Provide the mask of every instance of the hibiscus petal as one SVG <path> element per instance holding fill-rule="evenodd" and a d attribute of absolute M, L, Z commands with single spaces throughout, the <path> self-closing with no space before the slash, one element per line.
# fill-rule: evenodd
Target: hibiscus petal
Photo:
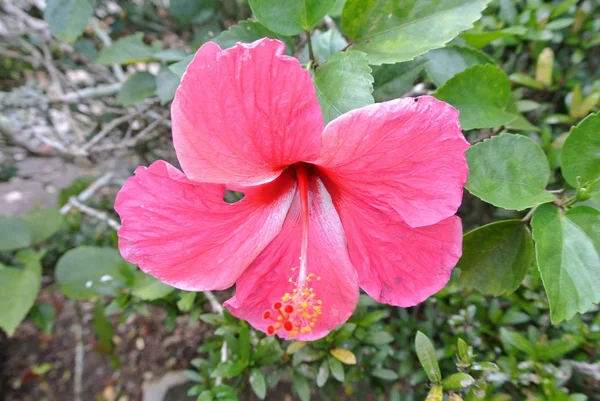
<path fill-rule="evenodd" d="M 342 189 L 364 199 L 383 210 L 393 208 L 407 224 L 413 227 L 427 226 L 438 222 L 454 214 L 461 203 L 463 187 L 467 179 L 468 171 L 465 154 L 468 144 L 462 134 L 458 120 L 458 111 L 449 105 L 429 96 L 406 98 L 370 105 L 347 113 L 328 124 L 324 131 L 321 155 L 317 163 L 325 168 L 325 174 Z"/>
<path fill-rule="evenodd" d="M 339 197 L 333 194 L 335 206 L 339 213 L 348 239 L 348 246 L 351 260 L 358 272 L 360 287 L 378 302 L 404 307 L 416 305 L 442 289 L 449 280 L 452 269 L 460 258 L 462 251 L 462 228 L 460 218 L 453 216 L 431 226 L 413 228 L 402 221 L 395 212 L 385 213 L 362 200 L 350 197 Z"/>
<path fill-rule="evenodd" d="M 349 260 L 344 233 L 338 216 L 332 204 L 331 199 L 319 179 L 313 178 L 310 184 L 311 191 L 309 224 L 308 273 L 313 273 L 321 279 L 314 277 L 309 284 L 318 300 L 322 300 L 322 314 L 318 318 L 311 332 L 301 333 L 293 338 L 301 340 L 314 340 L 324 337 L 327 333 L 347 320 L 355 309 L 359 293 L 356 272 Z M 264 318 L 264 312 L 271 309 L 275 302 L 279 302 L 285 293 L 292 293 L 294 282 L 297 278 L 298 270 L 292 271 L 299 263 L 301 241 L 300 208 L 299 196 L 297 192 L 281 232 L 241 276 L 236 283 L 236 295 L 227 301 L 225 305 L 233 315 L 246 320 L 255 328 L 265 332 L 272 322 Z M 278 334 L 284 338 L 290 338 L 289 334 L 281 329 Z"/>
<path fill-rule="evenodd" d="M 295 184 L 290 174 L 285 174 L 272 183 L 260 187 L 248 188 L 243 199 L 233 204 L 224 202 L 225 185 L 198 183 L 190 180 L 180 171 L 164 161 L 157 161 L 149 167 L 139 167 L 135 172 L 135 176 L 129 178 L 116 197 L 115 208 L 122 220 L 122 226 L 118 233 L 120 251 L 124 258 L 165 283 L 181 289 L 197 291 L 224 289 L 230 287 L 245 269 L 280 231 L 295 191 Z"/>
<path fill-rule="evenodd" d="M 301 161 L 312 162 L 318 157 L 323 126 L 322 114 L 309 73 L 303 69 L 297 59 L 283 55 L 285 46 L 281 41 L 264 38 L 250 44 L 239 43 L 234 47 L 223 51 L 216 43 L 208 42 L 199 49 L 183 77 L 172 104 L 173 139 L 178 158 L 186 175 L 191 179 L 202 182 L 254 185 L 271 181 L 281 173 L 286 166 Z"/>

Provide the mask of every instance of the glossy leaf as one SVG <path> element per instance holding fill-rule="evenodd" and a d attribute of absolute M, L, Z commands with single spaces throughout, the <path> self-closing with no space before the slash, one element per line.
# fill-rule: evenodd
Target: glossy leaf
<path fill-rule="evenodd" d="M 328 379 L 329 375 L 329 364 L 327 358 L 325 358 L 321 363 L 318 370 L 316 379 L 316 383 L 319 388 L 323 387 L 326 383 Z"/>
<path fill-rule="evenodd" d="M 17 217 L 0 217 L 0 251 L 9 251 L 24 248 L 30 245 L 32 241 L 32 235 L 29 224 L 25 219 Z"/>
<path fill-rule="evenodd" d="M 483 294 L 496 296 L 507 295 L 513 292 L 519 287 L 534 259 L 533 242 L 531 236 L 524 223 L 519 220 L 507 220 L 492 223 L 474 230 L 465 235 L 463 241 L 463 254 L 457 265 L 461 270 L 460 280 L 463 284 L 474 288 Z"/>
<path fill-rule="evenodd" d="M 427 61 L 425 67 L 427 74 L 437 87 L 443 86 L 446 82 L 457 74 L 462 72 L 466 69 L 475 65 L 482 64 L 495 64 L 494 60 L 486 54 L 478 50 L 465 46 L 452 45 L 431 51 L 423 56 Z"/>
<path fill-rule="evenodd" d="M 501 69 L 493 65 L 476 65 L 467 69 L 451 78 L 436 92 L 435 97 L 451 104 L 460 111 L 459 119 L 463 129 L 468 130 L 478 128 L 495 127 L 503 125 L 515 120 L 516 116 L 505 111 L 511 96 L 510 84 L 506 75 Z"/>
<path fill-rule="evenodd" d="M 159 71 L 156 77 L 156 89 L 155 91 L 163 105 L 169 102 L 173 99 L 180 82 L 180 76 L 171 71 L 167 66 L 163 65 Z"/>
<path fill-rule="evenodd" d="M 343 383 L 345 379 L 345 375 L 344 368 L 342 364 L 339 360 L 332 357 L 328 358 L 330 372 L 336 380 Z"/>
<path fill-rule="evenodd" d="M 311 29 L 318 23 L 319 23 L 335 3 L 335 0 L 288 0 L 284 1 L 276 0 L 250 0 L 249 3 L 252 10 L 255 15 L 260 22 L 273 31 L 285 35 L 295 35 Z"/>
<path fill-rule="evenodd" d="M 520 135 L 504 134 L 486 140 L 471 147 L 467 150 L 467 160 L 470 171 L 469 177 L 466 187 L 472 194 L 493 205 L 507 209 L 516 210 L 521 210 L 554 200 L 554 196 L 545 190 L 547 184 L 550 177 L 550 171 L 548 161 L 544 152 L 537 144 L 527 137 Z"/>
<path fill-rule="evenodd" d="M 351 110 L 365 106 L 374 102 L 372 94 L 373 89 L 372 85 L 373 79 L 366 55 L 360 52 L 351 51 L 336 53 L 321 67 L 315 71 L 314 84 L 319 102 L 321 107 L 325 124 L 339 116 Z"/>
<path fill-rule="evenodd" d="M 47 0 L 44 12 L 44 18 L 47 22 L 51 32 L 57 38 L 69 42 L 74 42 L 84 31 L 89 18 L 92 14 L 94 9 L 94 0 Z"/>
<path fill-rule="evenodd" d="M 138 72 L 127 80 L 123 85 L 117 95 L 116 102 L 121 105 L 125 106 L 129 106 L 137 104 L 154 95 L 156 90 L 156 78 L 151 74 L 147 72 Z"/>
<path fill-rule="evenodd" d="M 294 51 L 294 41 L 288 36 L 284 36 L 276 33 L 266 27 L 262 24 L 258 22 L 250 20 L 244 20 L 235 25 L 231 26 L 228 30 L 222 32 L 216 37 L 212 41 L 216 43 L 223 49 L 233 47 L 237 42 L 250 43 L 265 37 L 282 40 L 286 45 L 285 54 L 292 55 Z"/>
<path fill-rule="evenodd" d="M 23 251 L 18 254 L 18 258 L 24 263 L 24 268 L 10 267 L 0 268 L 0 304 L 4 310 L 0 314 L 0 328 L 4 330 L 9 336 L 13 334 L 21 322 L 26 316 L 33 305 L 40 289 L 42 269 L 40 259 L 42 255 L 29 251 Z"/>
<path fill-rule="evenodd" d="M 255 368 L 250 371 L 249 382 L 252 389 L 258 398 L 262 400 L 266 397 L 266 384 L 264 376 L 259 368 Z"/>
<path fill-rule="evenodd" d="M 373 66 L 374 90 L 373 95 L 376 101 L 380 102 L 398 98 L 403 96 L 412 89 L 415 82 L 425 67 L 427 60 L 420 58 L 415 60 L 393 64 L 386 64 L 379 66 Z"/>
<path fill-rule="evenodd" d="M 83 246 L 70 250 L 59 259 L 55 269 L 56 280 L 62 292 L 71 299 L 88 299 L 100 295 L 116 296 L 118 290 L 126 280 L 126 273 L 130 268 L 115 249 L 86 246 Z"/>
<path fill-rule="evenodd" d="M 322 64 L 326 62 L 329 57 L 347 47 L 348 43 L 337 29 L 331 29 L 325 32 L 316 31 L 311 37 L 313 49 L 313 53 L 318 64 Z M 309 56 L 308 47 L 306 46 L 300 56 L 299 59 L 301 63 L 306 64 L 309 60 Z"/>
<path fill-rule="evenodd" d="M 371 373 L 371 375 L 378 378 L 382 380 L 390 381 L 397 380 L 399 376 L 398 375 L 397 373 L 392 370 L 383 368 L 375 368 Z"/>
<path fill-rule="evenodd" d="M 577 187 L 578 176 L 581 184 L 594 180 L 600 177 L 600 112 L 589 116 L 572 128 L 563 145 L 561 156 L 561 169 L 566 181 L 573 187 Z"/>
<path fill-rule="evenodd" d="M 174 291 L 175 288 L 163 283 L 157 279 L 139 270 L 136 272 L 132 287 L 132 295 L 143 300 L 150 301 L 156 300 L 164 297 Z"/>
<path fill-rule="evenodd" d="M 60 228 L 63 222 L 63 219 L 58 209 L 59 208 L 50 208 L 46 209 L 40 209 L 32 211 L 23 216 L 23 219 L 30 225 L 31 243 L 33 245 L 46 241 L 56 233 Z"/>
<path fill-rule="evenodd" d="M 593 304 L 600 302 L 600 210 L 595 209 L 588 206 L 577 206 L 564 213 L 552 205 L 542 205 L 536 209 L 532 219 L 533 236 L 535 243 L 536 257 L 537 263 L 550 305 L 550 313 L 551 321 L 555 324 L 573 317 L 576 312 L 584 313 L 590 309 Z"/>
<path fill-rule="evenodd" d="M 310 387 L 307 380 L 302 376 L 296 373 L 293 377 L 292 387 L 296 394 L 297 394 L 301 401 L 309 401 L 311 397 L 311 392 Z"/>
<path fill-rule="evenodd" d="M 436 383 L 441 382 L 442 378 L 436 354 L 435 349 L 430 339 L 426 335 L 419 331 L 418 330 L 415 340 L 415 345 L 417 356 L 427 376 L 431 382 Z"/>
<path fill-rule="evenodd" d="M 147 61 L 151 59 L 154 52 L 152 48 L 146 45 L 143 41 L 143 33 L 138 33 L 119 39 L 110 45 L 102 49 L 96 61 L 101 64 L 130 64 L 142 61 Z"/>
<path fill-rule="evenodd" d="M 505 29 L 493 31 L 476 32 L 472 31 L 465 32 L 460 36 L 470 45 L 479 48 L 481 48 L 494 41 L 498 39 L 516 36 L 524 35 L 528 30 L 524 27 L 518 26 L 514 26 Z"/>
<path fill-rule="evenodd" d="M 470 375 L 466 373 L 460 372 L 452 375 L 448 377 L 442 381 L 442 386 L 444 390 L 461 390 L 470 386 L 475 383 L 475 379 Z"/>
<path fill-rule="evenodd" d="M 370 64 L 396 63 L 410 60 L 433 49 L 441 47 L 479 19 L 490 0 L 414 0 L 407 2 L 387 0 L 347 0 L 342 16 L 342 27 L 344 32 L 354 43 L 353 48 L 367 53 Z"/>

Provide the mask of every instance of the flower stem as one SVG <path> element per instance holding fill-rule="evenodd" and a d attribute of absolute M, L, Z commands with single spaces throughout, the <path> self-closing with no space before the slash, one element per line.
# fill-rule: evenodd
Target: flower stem
<path fill-rule="evenodd" d="M 309 57 L 312 63 L 311 64 L 316 66 L 317 64 L 314 54 L 312 44 L 311 36 L 310 31 L 306 31 L 307 41 L 308 50 L 309 54 Z"/>

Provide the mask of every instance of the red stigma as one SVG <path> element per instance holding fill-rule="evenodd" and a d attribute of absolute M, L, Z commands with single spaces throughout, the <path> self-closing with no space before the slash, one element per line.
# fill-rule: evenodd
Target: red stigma
<path fill-rule="evenodd" d="M 293 306 L 288 304 L 288 305 L 285 306 L 284 311 L 289 314 L 293 312 L 294 311 L 294 307 Z"/>
<path fill-rule="evenodd" d="M 293 329 L 293 325 L 292 322 L 288 321 L 285 321 L 283 325 L 283 328 L 287 331 L 291 331 Z"/>
<path fill-rule="evenodd" d="M 271 324 L 269 327 L 268 325 L 267 331 L 268 335 L 273 335 L 275 333 L 275 329 Z"/>
<path fill-rule="evenodd" d="M 281 309 L 282 307 L 282 303 L 280 302 L 275 302 L 273 306 L 274 309 L 277 310 Z"/>
<path fill-rule="evenodd" d="M 271 312 L 267 310 L 268 311 L 265 311 L 263 315 L 263 319 L 269 319 L 271 314 Z"/>

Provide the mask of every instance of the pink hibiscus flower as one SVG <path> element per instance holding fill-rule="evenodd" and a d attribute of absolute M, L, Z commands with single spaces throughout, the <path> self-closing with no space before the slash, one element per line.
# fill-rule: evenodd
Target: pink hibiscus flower
<path fill-rule="evenodd" d="M 264 39 L 224 50 L 210 42 L 202 46 L 187 69 L 172 105 L 174 147 L 184 172 L 161 160 L 137 169 L 118 194 L 115 207 L 122 220 L 118 243 L 123 257 L 169 285 L 189 291 L 222 290 L 236 284 L 236 295 L 224 303 L 230 312 L 267 334 L 306 340 L 320 339 L 351 316 L 358 300 L 359 287 L 380 302 L 405 307 L 415 305 L 443 288 L 461 254 L 462 229 L 460 219 L 455 216 L 468 174 L 464 150 L 469 146 L 462 135 L 456 109 L 432 97 L 405 98 L 363 107 L 340 116 L 325 127 L 310 75 L 295 58 L 285 56 L 282 41 Z M 242 200 L 232 204 L 224 202 L 225 188 L 245 193 Z"/>

